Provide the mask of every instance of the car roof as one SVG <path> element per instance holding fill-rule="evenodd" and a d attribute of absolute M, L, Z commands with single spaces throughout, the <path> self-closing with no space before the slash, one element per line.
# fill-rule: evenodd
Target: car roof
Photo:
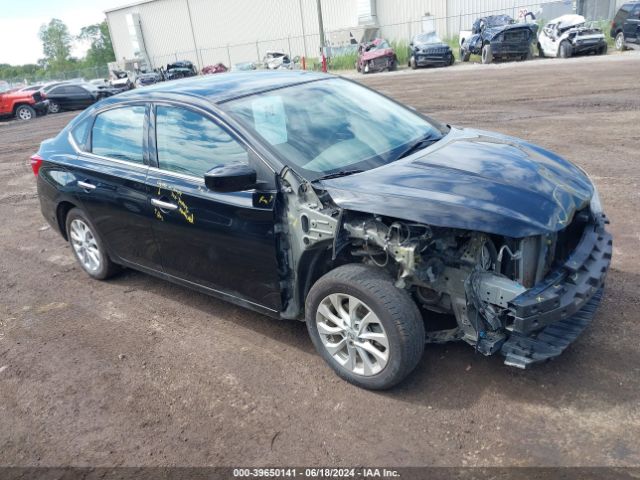
<path fill-rule="evenodd" d="M 204 97 L 214 103 L 219 103 L 237 98 L 262 92 L 323 79 L 334 78 L 335 76 L 306 71 L 285 71 L 281 70 L 271 71 L 244 71 L 228 72 L 215 75 L 200 76 L 164 82 L 140 89 L 130 90 L 119 95 L 118 98 L 124 100 L 132 100 L 137 99 L 146 100 L 149 95 L 156 96 L 163 93 L 171 93 Z"/>

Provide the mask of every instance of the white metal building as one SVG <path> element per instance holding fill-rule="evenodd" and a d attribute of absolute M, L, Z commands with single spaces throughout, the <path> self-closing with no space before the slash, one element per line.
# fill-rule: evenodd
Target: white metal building
<path fill-rule="evenodd" d="M 267 50 L 282 50 L 294 56 L 319 57 L 319 30 L 317 4 L 316 0 L 142 0 L 137 3 L 105 11 L 117 59 L 146 58 L 153 68 L 178 60 L 190 60 L 199 67 L 220 62 L 230 65 L 241 62 L 261 60 Z M 322 13 L 326 39 L 329 44 L 339 46 L 348 43 L 352 37 L 359 41 L 367 28 L 379 28 L 379 34 L 390 40 L 408 40 L 415 34 L 421 32 L 426 25 L 435 25 L 436 31 L 443 37 L 456 35 L 460 29 L 469 28 L 474 19 L 481 15 L 504 13 L 517 17 L 524 10 L 536 11 L 543 5 L 547 8 L 572 8 L 572 0 L 421 0 L 322 0 Z"/>

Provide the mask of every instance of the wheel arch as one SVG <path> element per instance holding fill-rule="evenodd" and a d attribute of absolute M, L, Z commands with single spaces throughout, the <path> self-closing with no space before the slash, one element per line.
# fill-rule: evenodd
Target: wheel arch
<path fill-rule="evenodd" d="M 56 208 L 56 219 L 58 226 L 60 232 L 64 239 L 68 241 L 68 236 L 66 230 L 66 219 L 68 214 L 71 209 L 75 208 L 79 208 L 78 205 L 66 200 L 60 202 Z"/>
<path fill-rule="evenodd" d="M 26 101 L 17 101 L 19 102 L 14 103 L 12 110 L 12 114 L 15 115 L 17 111 L 17 109 L 21 106 L 28 106 L 32 108 L 34 107 Z"/>

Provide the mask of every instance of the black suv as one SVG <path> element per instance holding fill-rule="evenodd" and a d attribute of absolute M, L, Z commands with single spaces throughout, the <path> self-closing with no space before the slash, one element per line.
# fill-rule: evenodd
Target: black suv
<path fill-rule="evenodd" d="M 162 83 L 104 99 L 75 118 L 56 138 L 45 141 L 32 159 L 43 215 L 70 243 L 80 266 L 94 279 L 106 279 L 124 265 L 279 318 L 304 320 L 317 351 L 340 376 L 365 388 L 385 389 L 400 381 L 419 363 L 425 344 L 462 340 L 484 355 L 503 353 L 507 364 L 523 368 L 559 355 L 589 323 L 598 305 L 613 248 L 597 191 L 585 172 L 560 157 L 528 142 L 499 134 L 446 126 L 356 83 L 341 78 L 309 72 L 281 70 L 273 72 L 240 72 Z M 446 324 L 436 321 L 437 314 L 448 314 Z"/>
<path fill-rule="evenodd" d="M 627 48 L 640 49 L 640 2 L 630 2 L 624 4 L 618 11 L 611 24 L 610 36 L 615 39 L 615 46 L 617 50 L 621 51 Z"/>

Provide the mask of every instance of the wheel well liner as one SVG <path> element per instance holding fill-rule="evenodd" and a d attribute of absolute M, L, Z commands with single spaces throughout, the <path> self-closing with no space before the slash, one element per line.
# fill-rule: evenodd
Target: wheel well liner
<path fill-rule="evenodd" d="M 56 211 L 56 218 L 58 225 L 59 230 L 65 240 L 68 240 L 66 229 L 66 218 L 69 211 L 73 208 L 78 207 L 72 203 L 68 201 L 63 201 L 58 204 Z"/>

